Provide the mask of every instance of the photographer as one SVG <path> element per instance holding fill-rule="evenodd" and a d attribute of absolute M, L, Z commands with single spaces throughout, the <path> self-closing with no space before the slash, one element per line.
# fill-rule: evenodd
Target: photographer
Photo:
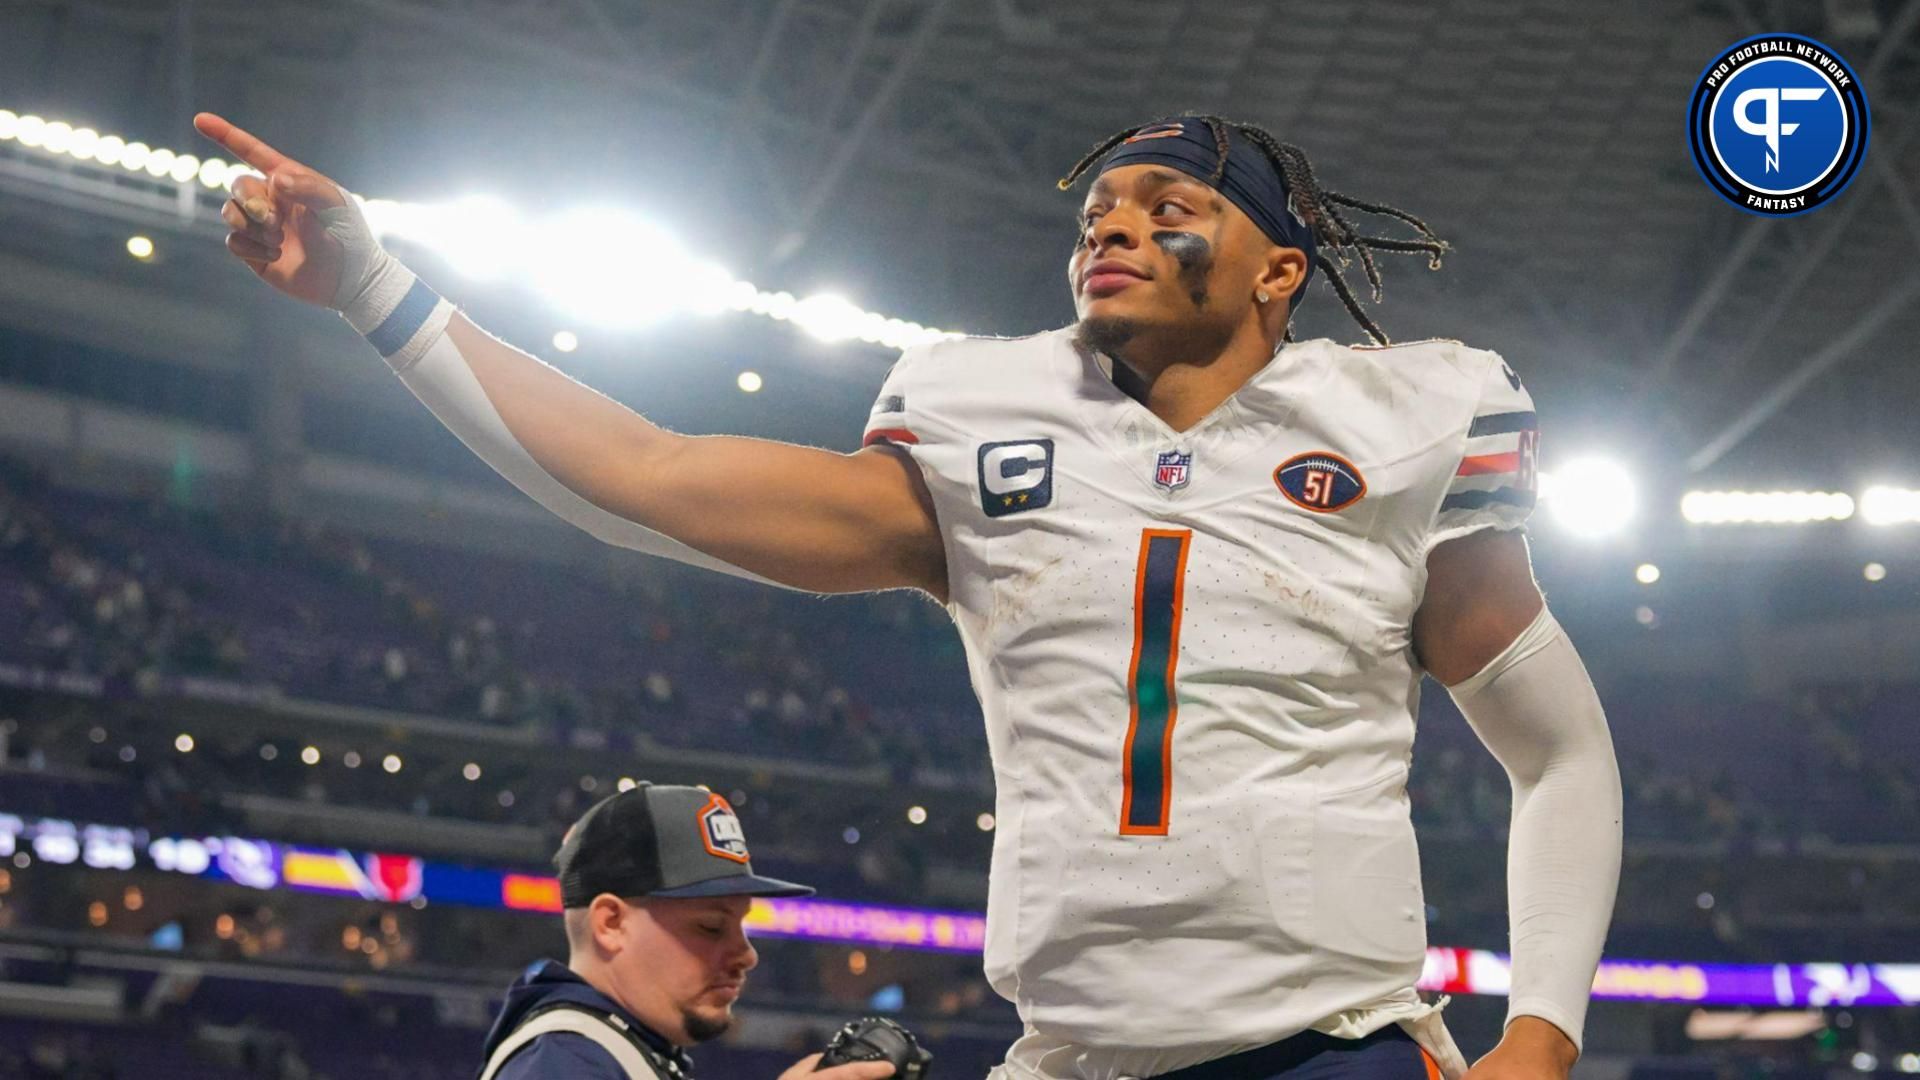
<path fill-rule="evenodd" d="M 734 1023 L 732 1010 L 758 957 L 742 926 L 753 896 L 806 896 L 812 888 L 754 875 L 738 818 L 724 798 L 699 788 L 643 784 L 598 802 L 570 828 L 556 857 L 570 954 L 566 965 L 542 960 L 516 980 L 486 1042 L 483 1080 L 682 1080 L 694 1074 L 685 1048 L 723 1035 Z M 857 1062 L 815 1072 L 817 1053 L 788 1068 L 780 1080 L 879 1080 L 894 1074 L 894 1066 L 884 1061 Z"/>

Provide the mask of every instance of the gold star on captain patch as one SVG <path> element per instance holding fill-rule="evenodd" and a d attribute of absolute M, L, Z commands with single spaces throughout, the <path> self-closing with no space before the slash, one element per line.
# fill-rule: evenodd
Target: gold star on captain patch
<path fill-rule="evenodd" d="M 1027 502 L 1029 497 L 1027 493 L 1022 493 L 1018 496 L 1018 500 L 1021 504 Z"/>
<path fill-rule="evenodd" d="M 1008 495 L 1003 497 L 1003 505 L 1010 506 L 1013 504 L 1013 496 Z"/>

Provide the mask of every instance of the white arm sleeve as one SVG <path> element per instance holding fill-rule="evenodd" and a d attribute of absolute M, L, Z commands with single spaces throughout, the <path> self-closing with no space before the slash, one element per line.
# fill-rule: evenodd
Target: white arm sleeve
<path fill-rule="evenodd" d="M 765 583 L 776 584 L 596 506 L 561 483 L 536 462 L 512 434 L 444 327 L 453 314 L 453 306 L 442 299 L 408 349 L 409 356 L 418 357 L 400 371 L 401 381 L 469 448 L 527 495 L 558 516 L 605 543 Z"/>
<path fill-rule="evenodd" d="M 1477 735 L 1507 772 L 1514 792 L 1507 864 L 1512 970 L 1508 1021 L 1527 1014 L 1550 1021 L 1580 1048 L 1588 1000 L 1615 901 L 1622 851 L 1622 787 L 1611 738 L 1598 696 L 1578 655 L 1546 609 L 1485 669 L 1449 690 Z"/>
<path fill-rule="evenodd" d="M 331 306 L 378 350 L 406 386 L 469 448 L 527 495 L 563 519 L 606 543 L 765 583 L 776 584 L 600 508 L 569 489 L 538 464 L 512 434 L 445 328 L 456 310 L 380 246 L 359 201 L 342 187 L 340 205 L 317 212 L 324 229 L 341 246 L 342 274 Z"/>

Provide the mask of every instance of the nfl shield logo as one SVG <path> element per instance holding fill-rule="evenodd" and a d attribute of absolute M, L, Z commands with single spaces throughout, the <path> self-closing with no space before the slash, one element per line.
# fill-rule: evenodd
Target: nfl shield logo
<path fill-rule="evenodd" d="M 1192 459 L 1192 453 L 1175 450 L 1159 453 L 1157 460 L 1154 481 L 1156 485 L 1170 492 L 1184 487 L 1188 484 Z"/>

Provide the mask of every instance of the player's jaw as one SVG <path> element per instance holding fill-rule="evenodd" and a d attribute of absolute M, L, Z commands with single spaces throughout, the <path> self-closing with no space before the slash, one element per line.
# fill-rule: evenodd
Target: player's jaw
<path fill-rule="evenodd" d="M 1191 343 L 1202 324 L 1226 314 L 1213 302 L 1215 268 L 1210 241 L 1203 234 L 1160 228 L 1143 242 L 1115 242 L 1095 248 L 1084 244 L 1070 262 L 1069 272 L 1078 318 L 1078 338 L 1084 346 L 1113 357 L 1140 363 L 1148 358 L 1131 355 L 1142 349 L 1157 354 L 1176 339 Z"/>

